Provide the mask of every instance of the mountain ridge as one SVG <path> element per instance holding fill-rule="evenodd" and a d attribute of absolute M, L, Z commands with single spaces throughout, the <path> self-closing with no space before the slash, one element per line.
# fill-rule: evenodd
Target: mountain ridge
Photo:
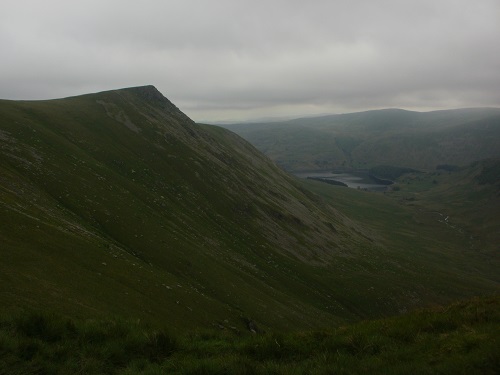
<path fill-rule="evenodd" d="M 443 163 L 465 166 L 476 160 L 500 156 L 495 141 L 500 138 L 500 108 L 473 108 L 469 109 L 446 110 L 427 112 L 413 112 L 397 109 L 379 110 L 293 120 L 276 123 L 265 123 L 222 125 L 243 137 L 285 169 L 289 171 L 338 169 L 363 169 L 384 165 L 430 170 Z"/>
<path fill-rule="evenodd" d="M 363 237 L 351 234 L 349 220 L 329 208 L 320 206 L 288 176 L 241 138 L 223 129 L 196 125 L 151 86 L 147 86 L 43 102 L 1 102 L 2 136 L 2 205 L 5 225 L 0 228 L 4 254 L 16 255 L 22 249 L 43 264 L 60 264 L 60 275 L 31 270 L 49 291 L 70 275 L 63 265 L 73 257 L 79 269 L 94 258 L 95 267 L 84 266 L 91 273 L 76 284 L 84 290 L 89 289 L 82 284 L 94 285 L 80 303 L 106 310 L 108 303 L 101 299 L 95 301 L 90 292 L 97 288 L 94 267 L 110 270 L 113 260 L 123 260 L 108 276 L 110 284 L 127 283 L 124 271 L 131 267 L 141 267 L 139 279 L 162 286 L 152 289 L 170 291 L 179 297 L 160 303 L 151 301 L 146 304 L 162 311 L 184 298 L 196 304 L 210 304 L 218 313 L 206 313 L 213 319 L 224 311 L 232 311 L 233 318 L 250 309 L 243 292 L 223 295 L 227 282 L 254 296 L 259 289 L 267 307 L 257 314 L 265 321 L 265 311 L 273 306 L 298 325 L 304 312 L 313 314 L 303 321 L 310 325 L 318 315 L 327 320 L 336 318 L 311 305 L 307 307 L 290 287 L 310 289 L 314 283 L 311 272 L 299 269 L 323 265 L 328 260 L 346 251 L 346 242 L 364 242 Z M 202 299 L 195 299 L 179 287 L 172 286 L 172 280 L 180 280 L 173 284 L 189 284 Z M 90 248 L 88 259 L 74 254 L 73 248 Z M 27 277 L 17 273 L 14 278 L 21 285 L 29 285 Z M 276 267 L 283 268 L 268 282 L 266 274 Z M 284 300 L 296 300 L 297 308 L 285 307 Z M 146 269 L 161 275 L 147 278 L 144 274 Z M 11 301 L 26 295 L 25 290 L 11 296 Z M 134 287 L 138 302 L 145 291 Z M 213 281 L 203 268 L 214 269 Z M 105 290 L 108 299 L 117 299 L 110 290 Z M 11 268 L 23 266 L 13 261 Z M 71 288 L 61 295 L 72 295 Z M 291 274 L 303 275 L 304 280 L 297 278 Z M 130 287 L 120 289 L 131 293 Z M 62 259 L 54 259 L 56 252 Z M 39 299 L 34 293 L 30 298 Z"/>
<path fill-rule="evenodd" d="M 377 113 L 381 114 L 386 113 L 403 113 L 429 115 L 441 113 L 478 112 L 488 111 L 493 112 L 500 112 L 500 107 L 464 107 L 448 109 L 441 109 L 424 111 L 412 110 L 395 107 L 363 110 L 352 112 L 333 113 L 313 114 L 303 116 L 299 115 L 291 117 L 272 119 L 274 118 L 253 119 L 234 121 L 228 120 L 212 122 L 208 121 L 199 121 L 202 123 L 212 124 L 224 127 L 225 126 L 233 126 L 257 124 L 271 124 L 297 122 L 311 119 L 314 120 L 322 120 L 327 118 L 331 118 L 354 115 L 372 114 Z"/>

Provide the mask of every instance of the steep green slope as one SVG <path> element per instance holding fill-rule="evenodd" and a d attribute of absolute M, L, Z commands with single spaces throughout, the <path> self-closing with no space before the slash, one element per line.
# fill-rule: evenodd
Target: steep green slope
<path fill-rule="evenodd" d="M 500 138 L 500 109 L 478 108 L 420 113 L 394 109 L 308 118 L 272 123 L 223 125 L 249 141 L 287 170 L 313 170 L 339 168 L 367 168 L 380 165 L 391 165 L 421 169 L 433 169 L 440 164 L 466 165 L 473 161 L 491 157 L 500 157 L 498 142 Z"/>
<path fill-rule="evenodd" d="M 195 125 L 153 87 L 140 87 L 58 100 L 34 102 L 0 101 L 1 173 L 0 187 L 1 297 L 3 306 L 41 306 L 85 315 L 114 313 L 170 322 L 174 326 L 208 325 L 226 321 L 234 325 L 242 325 L 252 318 L 261 324 L 277 327 L 315 326 L 338 320 L 340 316 L 325 311 L 323 301 L 329 290 L 327 285 L 317 286 L 319 277 L 316 272 L 337 257 L 355 253 L 357 245 L 367 241 L 351 229 L 356 226 L 332 209 L 318 204 L 289 177 L 242 139 L 221 128 Z M 354 318 L 349 312 L 341 318 Z"/>

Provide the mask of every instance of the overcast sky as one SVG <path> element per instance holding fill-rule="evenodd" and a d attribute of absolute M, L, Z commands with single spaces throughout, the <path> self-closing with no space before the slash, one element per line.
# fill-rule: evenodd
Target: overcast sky
<path fill-rule="evenodd" d="M 500 0 L 200 0 L 87 0 L 83 1 L 29 0 L 0 0 L 0 99 L 40 99 L 55 98 L 126 87 L 153 84 L 191 118 L 198 121 L 241 120 L 277 116 L 296 116 L 325 113 L 338 113 L 390 107 L 420 110 L 481 106 L 500 106 Z"/>

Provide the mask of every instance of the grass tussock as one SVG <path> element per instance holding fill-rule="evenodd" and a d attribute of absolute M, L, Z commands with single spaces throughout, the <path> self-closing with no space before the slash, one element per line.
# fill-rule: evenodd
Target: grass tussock
<path fill-rule="evenodd" d="M 240 335 L 227 331 L 197 331 L 178 336 L 142 324 L 115 320 L 104 321 L 86 320 L 75 320 L 41 312 L 27 312 L 2 317 L 0 323 L 0 374 L 63 374 L 70 373 L 101 374 L 282 374 L 354 374 L 359 373 L 382 374 L 429 374 L 433 373 L 456 374 L 495 374 L 500 367 L 500 298 L 492 297 L 463 302 L 444 308 L 416 312 L 398 317 L 375 321 L 368 321 L 327 331 L 284 333 L 268 333 Z"/>

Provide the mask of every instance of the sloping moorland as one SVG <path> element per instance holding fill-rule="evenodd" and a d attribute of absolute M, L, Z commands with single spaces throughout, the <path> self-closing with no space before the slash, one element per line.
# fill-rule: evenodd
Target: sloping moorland
<path fill-rule="evenodd" d="M 221 361 L 248 363 L 248 369 L 257 369 L 258 349 L 267 346 L 274 355 L 261 370 L 285 373 L 296 366 L 307 372 L 309 364 L 291 359 L 285 341 L 304 341 L 304 349 L 336 338 L 340 331 L 334 328 L 362 319 L 399 314 L 420 307 L 447 303 L 466 297 L 495 294 L 499 288 L 497 236 L 491 234 L 497 226 L 495 188 L 487 165 L 481 162 L 468 169 L 431 175 L 407 174 L 398 179 L 398 188 L 384 196 L 292 178 L 237 135 L 219 127 L 195 124 L 150 85 L 56 100 L 31 102 L 0 101 L 0 301 L 4 315 L 1 354 L 23 373 L 23 357 L 35 367 L 55 353 L 45 348 L 46 334 L 23 333 L 23 321 L 35 330 L 54 325 L 60 338 L 73 335 L 68 346 L 83 345 L 91 352 L 60 366 L 90 367 L 95 372 L 113 372 L 99 368 L 101 360 L 108 361 L 123 344 L 119 341 L 131 335 L 130 345 L 146 355 L 115 365 L 132 373 L 148 360 L 182 371 L 184 365 L 221 369 Z M 492 368 L 490 335 L 480 333 L 470 347 L 476 359 L 462 357 L 478 370 L 479 358 L 488 357 L 488 368 Z M 341 340 L 360 341 L 360 348 L 371 348 L 371 334 L 356 336 L 354 325 Z M 172 337 L 206 329 L 219 331 L 205 332 L 190 344 L 180 344 Z M 328 369 L 335 356 L 326 350 L 311 368 Z M 461 203 L 461 191 L 474 191 L 467 204 L 442 207 L 447 197 Z M 162 362 L 172 350 L 170 345 L 187 355 L 176 364 Z M 404 355 L 386 354 L 373 358 L 381 370 L 386 361 L 403 360 Z M 337 368 L 355 369 L 348 348 Z M 459 323 L 457 333 L 439 332 L 467 341 L 468 334 Z M 483 320 L 498 328 L 498 322 L 488 308 Z M 466 215 L 476 215 L 472 225 L 464 225 Z M 421 365 L 440 365 L 427 358 Z M 380 327 L 395 321 L 368 323 Z M 253 338 L 245 338 L 249 330 L 259 333 Z M 320 334 L 297 332 L 327 329 Z M 237 345 L 235 351 L 228 351 L 228 345 Z M 487 209 L 486 217 L 477 208 Z"/>

